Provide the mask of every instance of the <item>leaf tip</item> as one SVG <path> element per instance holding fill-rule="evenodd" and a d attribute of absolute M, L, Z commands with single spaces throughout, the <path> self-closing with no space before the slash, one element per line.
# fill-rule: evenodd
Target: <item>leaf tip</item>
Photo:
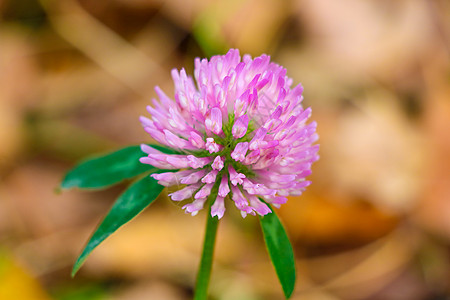
<path fill-rule="evenodd" d="M 293 293 L 295 285 L 295 275 L 293 280 L 294 282 L 289 286 L 283 286 L 283 291 L 286 299 L 290 299 Z"/>
<path fill-rule="evenodd" d="M 71 273 L 71 277 L 72 279 L 76 277 L 75 276 L 78 270 L 73 269 Z"/>
<path fill-rule="evenodd" d="M 85 258 L 83 258 L 79 257 L 75 263 L 72 269 L 71 274 L 71 278 L 74 278 L 75 276 L 78 272 L 83 264 L 84 264 Z"/>
<path fill-rule="evenodd" d="M 58 186 L 59 190 L 63 190 L 72 188 L 76 186 L 77 186 L 77 182 L 72 179 L 66 175 L 63 179 L 59 187 Z"/>

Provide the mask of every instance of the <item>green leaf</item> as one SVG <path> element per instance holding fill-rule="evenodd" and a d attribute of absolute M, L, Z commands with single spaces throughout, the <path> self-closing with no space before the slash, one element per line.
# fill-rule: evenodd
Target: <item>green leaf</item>
<path fill-rule="evenodd" d="M 154 201 L 162 191 L 164 187 L 158 184 L 156 180 L 148 176 L 147 176 L 133 184 L 118 198 L 104 219 L 100 224 L 89 240 L 87 244 L 75 263 L 72 272 L 72 276 L 74 276 L 91 252 L 103 241 L 123 225 L 128 222 Z"/>
<path fill-rule="evenodd" d="M 274 266 L 285 295 L 287 299 L 291 296 L 294 289 L 296 277 L 295 264 L 293 249 L 285 230 L 282 224 L 276 214 L 273 212 L 262 217 L 260 217 L 260 221 L 266 245 L 272 262 Z"/>
<path fill-rule="evenodd" d="M 83 188 L 102 188 L 110 186 L 120 182 L 125 179 L 132 178 L 140 174 L 154 169 L 153 166 L 140 163 L 139 158 L 146 155 L 141 151 L 140 146 L 130 146 L 106 155 L 86 160 L 76 166 L 66 174 L 61 184 L 61 188 L 66 189 L 74 187 Z M 158 145 L 149 145 L 167 154 L 173 154 L 178 152 L 171 149 Z"/>

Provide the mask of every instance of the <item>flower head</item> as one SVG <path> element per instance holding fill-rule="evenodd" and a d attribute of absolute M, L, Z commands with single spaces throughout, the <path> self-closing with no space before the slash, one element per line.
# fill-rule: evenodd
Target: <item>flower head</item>
<path fill-rule="evenodd" d="M 195 63 L 195 81 L 182 70 L 173 70 L 172 75 L 175 85 L 175 102 L 157 87 L 156 91 L 160 101 L 153 100 L 153 107 L 147 107 L 153 118 L 140 117 L 146 131 L 157 141 L 165 145 L 178 150 L 180 154 L 165 154 L 144 144 L 141 149 L 149 155 L 141 158 L 141 162 L 165 169 L 182 169 L 181 171 L 155 174 L 151 175 L 163 186 L 186 185 L 170 195 L 173 201 L 192 200 L 182 208 L 194 215 L 203 208 L 207 198 L 217 182 L 218 195 L 212 207 L 211 213 L 221 218 L 225 211 L 226 202 L 234 202 L 244 218 L 247 214 L 262 215 L 272 212 L 265 202 L 277 207 L 287 201 L 286 196 L 300 194 L 311 183 L 304 178 L 311 173 L 311 164 L 318 159 L 318 145 L 313 145 L 318 139 L 315 122 L 307 123 L 312 109 L 304 109 L 301 104 L 303 87 L 299 84 L 291 89 L 292 81 L 287 75 L 284 68 L 270 61 L 270 56 L 264 55 L 253 59 L 246 54 L 241 58 L 238 50 L 231 49 L 225 56 L 214 56 L 209 60 L 196 58 Z"/>

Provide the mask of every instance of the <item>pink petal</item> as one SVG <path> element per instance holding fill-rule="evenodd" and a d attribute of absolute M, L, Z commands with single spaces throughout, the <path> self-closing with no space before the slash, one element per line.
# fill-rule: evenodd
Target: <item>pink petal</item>
<path fill-rule="evenodd" d="M 148 164 L 157 168 L 162 169 L 177 169 L 177 168 L 171 165 L 164 160 L 163 161 L 154 159 L 149 157 L 141 157 L 139 160 L 140 162 L 144 164 Z"/>
<path fill-rule="evenodd" d="M 158 150 L 152 147 L 145 144 L 141 144 L 140 147 L 143 152 L 149 154 L 161 154 L 163 153 Z"/>
<path fill-rule="evenodd" d="M 252 208 L 249 207 L 249 204 L 247 200 L 243 195 L 239 189 L 240 188 L 234 187 L 232 187 L 232 199 L 235 203 L 236 207 L 240 210 L 245 213 L 245 215 L 243 215 L 244 218 L 247 213 L 252 213 Z"/>
<path fill-rule="evenodd" d="M 265 145 L 264 141 L 263 141 L 267 133 L 267 129 L 262 127 L 263 128 L 259 128 L 256 132 L 255 135 L 249 144 L 249 149 L 251 150 L 255 150 L 260 148 Z"/>
<path fill-rule="evenodd" d="M 252 165 L 252 169 L 255 170 L 262 169 L 266 169 L 276 161 L 278 156 L 279 156 L 279 151 L 280 150 L 276 149 L 272 151 L 271 151 L 264 156 L 259 159 L 256 163 Z"/>
<path fill-rule="evenodd" d="M 235 101 L 234 108 L 234 112 L 236 117 L 239 117 L 243 115 L 246 111 L 249 103 L 248 98 L 249 98 L 250 90 L 248 89 Z"/>
<path fill-rule="evenodd" d="M 198 212 L 199 210 L 203 209 L 205 203 L 207 199 L 206 196 L 205 198 L 197 199 L 190 203 L 183 206 L 182 209 L 184 209 L 186 213 L 191 213 L 192 216 L 195 216 Z"/>
<path fill-rule="evenodd" d="M 259 160 L 261 152 L 260 149 L 258 149 L 251 152 L 246 156 L 244 161 L 243 163 L 247 165 L 250 165 L 255 163 Z"/>
<path fill-rule="evenodd" d="M 212 171 L 208 173 L 205 177 L 203 177 L 201 181 L 204 183 L 214 183 L 216 179 L 217 173 L 218 175 L 218 170 L 212 170 Z"/>
<path fill-rule="evenodd" d="M 200 184 L 196 184 L 194 185 L 190 185 L 180 190 L 170 194 L 169 195 L 173 201 L 181 201 L 186 199 L 192 197 L 193 193 L 202 185 Z"/>
<path fill-rule="evenodd" d="M 166 107 L 172 107 L 174 103 L 172 99 L 169 98 L 159 86 L 155 86 L 155 88 L 154 88 L 158 96 L 161 101 L 162 104 Z"/>
<path fill-rule="evenodd" d="M 271 114 L 270 119 L 279 119 L 282 113 L 282 108 L 281 106 L 277 106 L 273 113 Z"/>
<path fill-rule="evenodd" d="M 230 165 L 228 169 L 229 170 L 230 180 L 232 184 L 232 185 L 236 186 L 237 184 L 241 184 L 243 183 L 243 179 L 247 177 L 245 175 L 241 173 L 237 173 L 234 168 Z"/>
<path fill-rule="evenodd" d="M 260 183 L 256 183 L 256 184 L 252 182 L 248 179 L 244 179 L 243 182 L 243 187 L 249 194 L 256 195 L 268 195 L 273 196 L 276 194 L 276 190 L 271 189 Z"/>
<path fill-rule="evenodd" d="M 206 141 L 207 139 L 206 145 L 206 149 L 212 154 L 220 151 L 221 147 L 219 144 L 215 143 L 214 139 L 212 138 L 207 138 Z"/>
<path fill-rule="evenodd" d="M 248 142 L 242 142 L 237 144 L 234 150 L 231 154 L 231 156 L 234 160 L 239 161 L 243 161 L 247 152 L 248 148 Z"/>
<path fill-rule="evenodd" d="M 256 89 L 254 87 L 252 91 L 252 92 L 249 97 L 248 107 L 248 111 L 251 113 L 255 113 L 258 107 L 258 93 Z"/>
<path fill-rule="evenodd" d="M 142 116 L 140 116 L 139 119 L 143 127 L 148 127 L 153 125 L 153 120 L 152 122 L 149 118 Z"/>
<path fill-rule="evenodd" d="M 213 158 L 207 157 L 201 157 L 199 158 L 193 155 L 188 155 L 187 157 L 188 161 L 188 165 L 192 168 L 196 169 L 201 168 L 210 163 L 212 159 Z"/>
<path fill-rule="evenodd" d="M 250 203 L 250 205 L 259 215 L 263 216 L 267 214 L 272 212 L 270 208 L 256 197 L 257 196 L 251 195 L 247 195 L 247 197 Z"/>
<path fill-rule="evenodd" d="M 183 177 L 188 175 L 192 173 L 192 171 L 190 170 L 183 170 L 185 171 L 173 172 L 159 173 L 151 174 L 150 176 L 155 179 L 158 180 L 158 184 L 165 186 L 170 186 L 180 184 L 180 181 Z"/>
<path fill-rule="evenodd" d="M 271 181 L 278 182 L 290 182 L 296 179 L 296 175 L 292 174 L 280 174 L 273 171 L 258 170 L 257 173 L 259 175 L 263 178 L 267 179 Z"/>
<path fill-rule="evenodd" d="M 209 195 L 214 184 L 212 182 L 211 184 L 207 184 L 203 185 L 203 187 L 195 194 L 194 198 L 197 199 L 203 198 L 209 196 Z"/>
<path fill-rule="evenodd" d="M 188 165 L 188 161 L 186 156 L 179 155 L 167 155 L 166 160 L 168 163 L 175 167 L 180 169 L 182 168 L 186 168 L 190 165 Z M 150 153 L 149 157 L 153 157 L 157 155 L 151 154 Z"/>
<path fill-rule="evenodd" d="M 286 197 L 278 196 L 263 196 L 264 199 L 268 202 L 272 204 L 284 204 L 286 203 L 288 199 Z"/>
<path fill-rule="evenodd" d="M 190 126 L 187 125 L 186 122 L 177 109 L 169 108 L 169 116 L 167 119 L 168 124 L 173 128 L 181 131 L 185 131 L 190 129 Z"/>
<path fill-rule="evenodd" d="M 217 216 L 219 220 L 220 219 L 223 217 L 225 210 L 224 198 L 218 195 L 214 203 L 211 207 L 211 215 L 212 217 Z"/>
<path fill-rule="evenodd" d="M 230 190 L 228 183 L 228 177 L 226 175 L 222 176 L 222 177 L 218 192 L 218 195 L 222 197 L 226 197 L 229 194 Z"/>
<path fill-rule="evenodd" d="M 148 157 L 144 157 L 140 158 L 140 162 L 147 164 L 149 164 L 155 167 L 165 169 L 177 169 L 186 168 L 189 166 L 187 157 L 183 155 L 171 155 L 162 153 L 160 154 L 149 154 Z"/>
<path fill-rule="evenodd" d="M 267 129 L 268 132 L 273 132 L 277 130 L 280 126 L 282 123 L 283 122 L 279 119 L 270 119 L 265 123 L 263 127 Z"/>
<path fill-rule="evenodd" d="M 215 107 L 210 110 L 210 115 L 206 118 L 205 122 L 205 126 L 207 130 L 211 131 L 216 134 L 218 134 L 222 133 L 222 114 L 221 110 L 217 107 Z"/>
<path fill-rule="evenodd" d="M 194 146 L 200 149 L 204 149 L 205 145 L 205 143 L 200 135 L 194 131 L 191 131 L 190 133 L 189 142 Z"/>
<path fill-rule="evenodd" d="M 196 149 L 186 140 L 181 138 L 174 134 L 170 131 L 165 129 L 164 131 L 165 137 L 169 145 L 175 148 L 184 149 Z"/>
<path fill-rule="evenodd" d="M 152 123 L 152 124 L 145 127 L 144 128 L 145 131 L 151 135 L 151 137 L 160 143 L 166 145 L 168 145 L 168 143 L 166 139 L 165 134 L 155 127 L 154 123 Z"/>
<path fill-rule="evenodd" d="M 224 163 L 223 159 L 219 156 L 217 156 L 214 160 L 214 162 L 212 164 L 212 168 L 219 171 L 224 167 Z"/>
<path fill-rule="evenodd" d="M 277 140 L 271 140 L 273 141 L 268 141 L 265 145 L 260 148 L 262 149 L 267 149 L 275 147 L 279 145 L 279 141 Z"/>
<path fill-rule="evenodd" d="M 234 124 L 232 128 L 232 133 L 233 137 L 237 139 L 242 137 L 246 134 L 249 122 L 249 119 L 247 114 L 245 114 L 237 119 Z"/>
<path fill-rule="evenodd" d="M 188 174 L 181 178 L 180 182 L 183 184 L 193 184 L 199 182 L 200 179 L 205 175 L 207 171 L 205 170 L 199 170 L 201 171 L 193 172 L 191 170 L 190 174 Z"/>

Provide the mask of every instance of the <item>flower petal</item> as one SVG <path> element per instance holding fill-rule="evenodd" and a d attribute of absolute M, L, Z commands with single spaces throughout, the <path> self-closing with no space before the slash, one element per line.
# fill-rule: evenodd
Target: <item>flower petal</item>
<path fill-rule="evenodd" d="M 234 160 L 239 161 L 244 161 L 248 148 L 248 142 L 241 142 L 236 145 L 234 150 L 231 154 L 231 156 Z"/>
<path fill-rule="evenodd" d="M 212 217 L 217 216 L 219 220 L 220 219 L 222 218 L 225 212 L 225 209 L 224 198 L 218 195 L 214 203 L 211 207 L 211 215 Z"/>
<path fill-rule="evenodd" d="M 177 172 L 155 173 L 150 175 L 154 179 L 158 180 L 158 184 L 165 186 L 170 186 L 180 184 L 180 181 L 183 177 L 188 175 L 192 173 L 192 171 L 190 170 L 186 170 Z"/>
<path fill-rule="evenodd" d="M 200 135 L 194 131 L 191 131 L 190 133 L 189 142 L 194 146 L 200 149 L 202 149 L 205 147 L 205 143 Z"/>
<path fill-rule="evenodd" d="M 219 171 L 224 167 L 224 160 L 221 158 L 223 157 L 217 156 L 214 160 L 212 164 L 212 168 L 216 170 L 220 170 Z"/>
<path fill-rule="evenodd" d="M 163 130 L 166 139 L 169 145 L 175 148 L 184 149 L 190 149 L 192 150 L 196 148 L 194 147 L 186 140 L 181 138 L 174 134 L 170 131 L 165 129 L 166 130 Z"/>
<path fill-rule="evenodd" d="M 180 179 L 181 184 L 191 184 L 198 183 L 201 178 L 205 175 L 207 171 L 205 170 L 201 170 L 196 172 L 189 171 L 190 173 L 184 176 Z"/>
<path fill-rule="evenodd" d="M 257 198 L 256 196 L 252 195 L 246 195 L 250 203 L 250 207 L 252 207 L 259 215 L 263 216 L 267 214 L 272 212 L 270 208 L 264 203 Z"/>
<path fill-rule="evenodd" d="M 182 189 L 170 194 L 169 195 L 173 201 L 181 201 L 189 198 L 192 197 L 193 193 L 202 185 L 200 184 L 196 184 L 194 185 L 190 185 Z"/>
<path fill-rule="evenodd" d="M 222 133 L 222 114 L 221 110 L 217 107 L 215 107 L 210 110 L 210 115 L 206 118 L 205 122 L 205 126 L 207 130 L 211 131 L 216 134 L 218 134 Z"/>
<path fill-rule="evenodd" d="M 228 172 L 229 170 L 230 180 L 232 184 L 232 185 L 236 186 L 237 184 L 241 184 L 243 183 L 243 179 L 247 177 L 245 175 L 241 173 L 237 173 L 234 168 L 230 165 L 229 164 Z"/>
<path fill-rule="evenodd" d="M 203 198 L 209 196 L 209 195 L 214 184 L 212 183 L 208 184 L 206 184 L 195 194 L 194 198 L 197 199 Z"/>
<path fill-rule="evenodd" d="M 249 205 L 248 201 L 237 187 L 232 187 L 232 199 L 235 203 L 236 207 L 244 213 L 245 213 L 245 215 L 249 213 L 252 213 L 253 210 L 252 209 Z M 244 214 L 243 217 L 245 217 Z"/>
<path fill-rule="evenodd" d="M 243 187 L 249 194 L 256 195 L 268 195 L 273 196 L 276 194 L 276 190 L 268 188 L 264 184 L 258 183 L 254 183 L 248 179 L 247 178 L 243 180 Z"/>
<path fill-rule="evenodd" d="M 217 173 L 218 175 L 218 170 L 213 170 L 210 172 L 200 180 L 204 183 L 214 183 L 216 179 Z"/>
<path fill-rule="evenodd" d="M 230 190 L 228 183 L 228 179 L 227 175 L 223 175 L 221 181 L 218 192 L 218 195 L 222 197 L 226 197 L 229 194 Z"/>
<path fill-rule="evenodd" d="M 214 153 L 219 152 L 222 147 L 221 145 L 217 144 L 214 140 L 214 138 L 209 138 L 205 139 L 207 140 L 206 144 L 206 148 L 211 154 Z"/>
<path fill-rule="evenodd" d="M 197 199 L 190 203 L 183 206 L 182 209 L 184 209 L 186 213 L 191 213 L 192 216 L 195 216 L 198 212 L 199 210 L 203 209 L 205 203 L 207 199 L 207 197 L 203 198 Z"/>
<path fill-rule="evenodd" d="M 188 166 L 195 169 L 201 168 L 210 163 L 212 159 L 209 157 L 201 157 L 199 158 L 193 155 L 188 155 L 187 158 L 188 162 Z"/>
<path fill-rule="evenodd" d="M 249 119 L 247 114 L 245 114 L 237 119 L 234 124 L 232 128 L 232 133 L 233 137 L 237 139 L 242 137 L 246 134 L 249 122 Z"/>

